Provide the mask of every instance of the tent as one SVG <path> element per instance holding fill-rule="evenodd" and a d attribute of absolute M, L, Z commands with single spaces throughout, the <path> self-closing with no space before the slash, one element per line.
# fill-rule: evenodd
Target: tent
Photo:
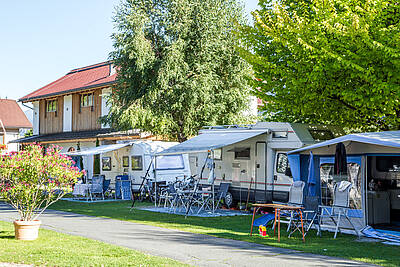
<path fill-rule="evenodd" d="M 332 198 L 332 190 L 335 183 L 344 180 L 351 182 L 353 186 L 350 195 L 350 203 L 353 210 L 354 218 L 360 228 L 370 225 L 378 225 L 392 228 L 400 224 L 400 131 L 381 132 L 351 134 L 294 150 L 287 153 L 294 181 L 301 180 L 317 188 L 310 188 L 306 191 L 310 196 L 314 193 L 320 197 L 321 204 L 329 205 Z M 338 143 L 343 143 L 347 152 L 348 174 L 344 175 L 333 175 L 333 166 L 336 147 Z"/>

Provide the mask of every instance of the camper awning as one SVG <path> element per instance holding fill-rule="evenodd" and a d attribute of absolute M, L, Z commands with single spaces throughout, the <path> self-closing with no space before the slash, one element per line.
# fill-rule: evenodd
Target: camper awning
<path fill-rule="evenodd" d="M 226 130 L 205 132 L 186 141 L 157 153 L 157 155 L 179 154 L 190 153 L 206 152 L 210 150 L 217 149 L 222 147 L 240 142 L 265 133 L 269 131 L 267 128 L 262 130 L 242 130 L 232 131 Z"/>
<path fill-rule="evenodd" d="M 73 152 L 69 152 L 65 153 L 66 155 L 73 156 L 86 156 L 100 154 L 115 150 L 125 147 L 130 145 L 130 143 L 121 143 L 123 144 L 118 144 L 104 145 L 87 149 L 81 151 Z"/>
<path fill-rule="evenodd" d="M 355 143 L 367 144 L 381 147 L 385 147 L 399 149 L 400 147 L 400 131 L 389 131 L 385 132 L 375 132 L 367 133 L 351 134 L 333 139 L 315 144 L 294 150 L 287 153 L 290 154 L 296 154 L 300 153 L 305 154 L 309 151 L 313 151 L 315 149 L 331 146 L 341 142 L 344 143 L 357 142 Z M 373 150 L 369 151 L 366 150 L 365 152 L 374 152 Z"/>

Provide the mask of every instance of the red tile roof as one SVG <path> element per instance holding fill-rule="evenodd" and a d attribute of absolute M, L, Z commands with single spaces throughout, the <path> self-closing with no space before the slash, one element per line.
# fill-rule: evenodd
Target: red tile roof
<path fill-rule="evenodd" d="M 102 86 L 114 83 L 116 79 L 116 74 L 112 70 L 112 65 L 111 61 L 108 61 L 88 66 L 81 68 L 74 69 L 72 70 L 64 76 L 49 84 L 19 99 L 19 101 L 27 102 L 38 99 L 43 98 L 64 94 L 69 92 L 73 92 Z"/>
<path fill-rule="evenodd" d="M 3 123 L 5 128 L 13 128 L 11 129 L 20 128 L 32 128 L 32 125 L 27 118 L 25 114 L 15 100 L 7 99 L 0 99 L 0 118 Z"/>

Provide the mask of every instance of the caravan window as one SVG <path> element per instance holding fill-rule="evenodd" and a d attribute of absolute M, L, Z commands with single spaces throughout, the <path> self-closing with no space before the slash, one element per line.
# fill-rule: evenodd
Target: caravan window
<path fill-rule="evenodd" d="M 169 170 L 180 169 L 184 169 L 184 165 L 183 156 L 181 155 L 167 155 L 165 156 L 160 156 L 156 158 L 156 169 L 159 170 Z"/>
<path fill-rule="evenodd" d="M 246 147 L 248 148 L 235 148 L 234 151 L 234 159 L 241 160 L 246 160 L 250 159 L 250 147 Z"/>
<path fill-rule="evenodd" d="M 142 156 L 131 156 L 131 158 L 132 170 L 137 171 L 143 170 L 143 163 Z"/>
<path fill-rule="evenodd" d="M 213 159 L 216 160 L 222 160 L 222 149 L 220 148 L 221 149 L 217 149 L 213 150 Z"/>
<path fill-rule="evenodd" d="M 105 171 L 111 171 L 111 157 L 103 157 L 102 160 L 102 170 Z"/>
<path fill-rule="evenodd" d="M 288 167 L 288 159 L 286 153 L 278 153 L 276 165 L 276 172 L 279 173 L 285 174 Z"/>

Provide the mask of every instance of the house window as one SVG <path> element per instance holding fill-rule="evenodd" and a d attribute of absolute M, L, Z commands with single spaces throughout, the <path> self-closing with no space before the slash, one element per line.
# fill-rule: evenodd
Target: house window
<path fill-rule="evenodd" d="M 132 170 L 138 171 L 139 170 L 143 170 L 143 163 L 142 156 L 132 156 L 131 158 Z"/>
<path fill-rule="evenodd" d="M 81 97 L 81 107 L 88 107 L 93 106 L 93 93 L 89 93 L 87 94 L 82 94 Z"/>
<path fill-rule="evenodd" d="M 57 110 L 57 100 L 55 99 L 51 100 L 47 100 L 46 103 L 46 112 L 56 112 Z"/>

